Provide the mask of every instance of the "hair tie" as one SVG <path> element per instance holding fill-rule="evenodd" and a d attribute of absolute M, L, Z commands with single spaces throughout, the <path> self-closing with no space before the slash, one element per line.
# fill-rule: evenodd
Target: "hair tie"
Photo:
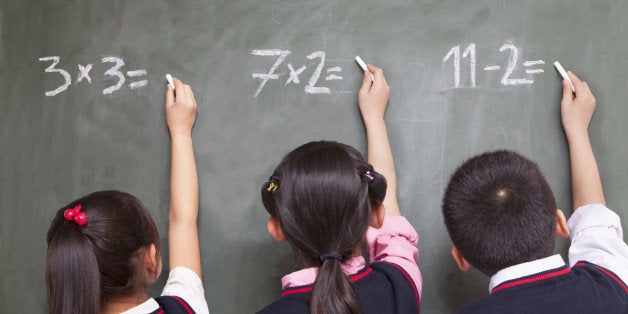
<path fill-rule="evenodd" d="M 329 259 L 334 259 L 340 261 L 342 260 L 342 255 L 336 252 L 332 252 L 332 253 L 325 254 L 320 256 L 319 259 L 322 262 Z"/>
<path fill-rule="evenodd" d="M 371 175 L 371 171 L 366 171 L 363 175 L 363 177 L 367 180 L 365 181 L 370 182 L 374 180 L 374 178 L 372 174 Z"/>
<path fill-rule="evenodd" d="M 270 183 L 267 189 L 268 192 L 275 192 L 277 190 L 278 186 L 278 185 L 273 182 L 270 182 Z"/>
<path fill-rule="evenodd" d="M 66 220 L 70 221 L 74 221 L 77 225 L 82 226 L 86 225 L 87 219 L 87 215 L 83 212 L 81 212 L 82 206 L 81 204 L 77 205 L 73 208 L 69 208 L 64 211 L 64 216 Z"/>

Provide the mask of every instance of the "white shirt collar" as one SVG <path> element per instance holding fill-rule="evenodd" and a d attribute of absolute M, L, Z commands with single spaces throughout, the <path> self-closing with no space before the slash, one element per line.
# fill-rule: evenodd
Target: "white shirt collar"
<path fill-rule="evenodd" d="M 565 266 L 566 264 L 560 255 L 555 255 L 540 259 L 511 266 L 499 271 L 491 277 L 489 288 L 489 293 L 496 287 L 502 283 L 515 279 L 531 275 L 553 269 L 559 268 Z"/>
<path fill-rule="evenodd" d="M 151 313 L 158 309 L 159 309 L 159 305 L 154 298 L 150 298 L 144 302 L 143 303 L 132 308 L 126 311 L 121 313 L 122 314 L 140 314 Z"/>

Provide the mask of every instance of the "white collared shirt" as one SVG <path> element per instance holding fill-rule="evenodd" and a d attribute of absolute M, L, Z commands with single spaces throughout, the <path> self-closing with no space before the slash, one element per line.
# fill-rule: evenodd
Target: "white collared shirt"
<path fill-rule="evenodd" d="M 571 244 L 569 251 L 569 264 L 572 266 L 579 261 L 586 261 L 602 267 L 614 273 L 626 284 L 628 284 L 628 246 L 623 240 L 623 232 L 619 216 L 605 206 L 600 204 L 591 204 L 580 207 L 573 213 L 568 222 L 568 226 L 570 230 Z"/>
<path fill-rule="evenodd" d="M 207 303 L 204 295 L 204 291 L 201 280 L 195 272 L 185 267 L 175 267 L 170 272 L 168 278 L 161 295 L 164 296 L 177 296 L 186 301 L 195 312 L 201 314 L 208 314 L 209 312 Z M 159 304 L 152 297 L 143 303 L 120 314 L 144 314 L 153 312 L 159 308 Z"/>
<path fill-rule="evenodd" d="M 532 261 L 511 266 L 501 270 L 492 276 L 489 285 L 489 293 L 496 287 L 505 282 L 523 277 L 558 268 L 565 266 L 566 264 L 563 259 L 559 254 L 556 254 L 548 257 Z"/>
<path fill-rule="evenodd" d="M 628 283 L 628 245 L 624 242 L 621 224 L 619 216 L 602 204 L 590 204 L 578 208 L 569 219 L 568 224 L 572 241 L 569 251 L 569 265 L 572 266 L 579 261 L 585 261 L 595 264 L 615 273 L 624 283 Z M 548 257 L 508 267 L 499 271 L 490 278 L 489 292 L 501 284 L 508 281 L 562 267 L 566 265 L 561 256 L 558 254 Z"/>

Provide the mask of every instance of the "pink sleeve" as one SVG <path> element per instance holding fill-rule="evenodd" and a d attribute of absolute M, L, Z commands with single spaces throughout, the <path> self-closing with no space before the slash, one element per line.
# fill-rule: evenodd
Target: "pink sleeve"
<path fill-rule="evenodd" d="M 414 282 L 420 295 L 422 290 L 422 278 L 417 262 L 419 254 L 417 246 L 418 240 L 418 236 L 416 231 L 413 226 L 409 223 L 405 217 L 394 215 L 386 215 L 382 227 L 378 229 L 369 226 L 366 235 L 367 242 L 369 246 L 370 262 L 386 262 L 396 264 L 405 270 Z"/>

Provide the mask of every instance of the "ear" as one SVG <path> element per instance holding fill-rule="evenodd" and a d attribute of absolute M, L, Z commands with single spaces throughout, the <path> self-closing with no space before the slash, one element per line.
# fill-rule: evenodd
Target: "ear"
<path fill-rule="evenodd" d="M 267 222 L 267 230 L 269 234 L 273 237 L 275 241 L 280 242 L 282 242 L 286 240 L 286 236 L 284 234 L 280 224 L 277 218 L 273 217 L 270 217 Z"/>
<path fill-rule="evenodd" d="M 155 244 L 150 244 L 145 251 L 145 258 L 144 258 L 146 270 L 150 274 L 149 278 L 156 280 L 161 272 L 161 258 L 159 255 Z"/>
<path fill-rule="evenodd" d="M 382 227 L 384 221 L 385 215 L 385 208 L 383 204 L 377 208 L 372 210 L 369 224 L 370 226 L 378 229 Z"/>
<path fill-rule="evenodd" d="M 556 218 L 556 236 L 558 237 L 565 238 L 569 237 L 569 230 L 567 225 L 567 221 L 563 212 L 559 209 L 557 209 Z"/>
<path fill-rule="evenodd" d="M 455 245 L 454 247 L 453 245 L 451 252 L 453 258 L 456 262 L 460 270 L 465 271 L 465 272 L 470 270 L 473 266 L 468 262 L 458 250 Z"/>

